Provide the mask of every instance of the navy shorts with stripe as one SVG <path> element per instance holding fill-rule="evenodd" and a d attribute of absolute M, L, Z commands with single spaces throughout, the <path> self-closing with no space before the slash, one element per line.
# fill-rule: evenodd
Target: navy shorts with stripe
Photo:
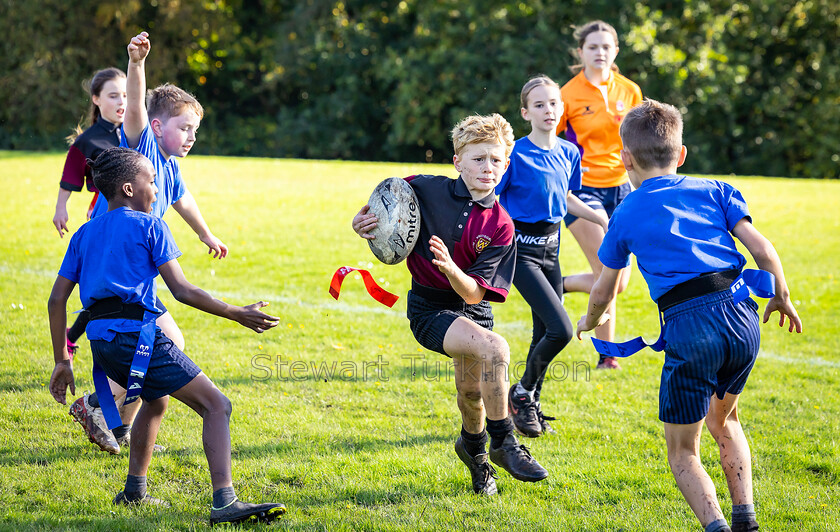
<path fill-rule="evenodd" d="M 659 417 L 662 422 L 678 424 L 691 424 L 706 418 L 713 393 L 721 400 L 726 393 L 741 394 L 757 357 L 760 341 L 758 306 L 750 297 L 735 305 L 729 289 L 698 297 L 671 307 L 664 312 L 665 360 L 661 376 Z"/>
<path fill-rule="evenodd" d="M 174 344 L 174 343 L 157 328 L 153 351 L 140 396 L 143 400 L 154 400 L 172 393 L 183 387 L 201 373 L 201 369 Z M 117 333 L 112 341 L 90 340 L 93 359 L 100 365 L 110 379 L 126 388 L 131 365 L 139 338 L 139 332 Z"/>
<path fill-rule="evenodd" d="M 607 215 L 607 219 L 611 217 L 615 209 L 632 190 L 632 186 L 628 181 L 623 184 L 613 187 L 600 188 L 583 186 L 579 189 L 570 191 L 584 203 L 594 210 L 604 210 Z M 568 213 L 564 216 L 564 224 L 568 228 L 578 217 Z"/>
<path fill-rule="evenodd" d="M 411 330 L 418 342 L 426 349 L 449 356 L 443 349 L 443 340 L 449 328 L 457 318 L 464 317 L 484 328 L 492 331 L 494 320 L 491 306 L 485 301 L 475 304 L 468 304 L 464 301 L 443 303 L 426 299 L 409 290 L 407 298 L 407 316 L 409 320 Z"/>

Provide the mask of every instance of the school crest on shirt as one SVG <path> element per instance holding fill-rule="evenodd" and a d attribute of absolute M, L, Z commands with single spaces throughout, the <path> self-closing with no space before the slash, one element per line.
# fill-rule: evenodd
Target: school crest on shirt
<path fill-rule="evenodd" d="M 623 101 L 622 100 L 618 100 L 616 103 L 616 110 L 619 112 L 621 112 L 625 110 L 625 105 Z"/>
<path fill-rule="evenodd" d="M 477 254 L 481 252 L 490 244 L 491 240 L 489 236 L 483 234 L 479 234 L 476 238 L 474 242 L 474 248 Z"/>

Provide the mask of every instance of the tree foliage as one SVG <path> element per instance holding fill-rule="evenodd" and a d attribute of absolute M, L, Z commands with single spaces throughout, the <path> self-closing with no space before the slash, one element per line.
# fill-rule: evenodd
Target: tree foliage
<path fill-rule="evenodd" d="M 0 148 L 58 149 L 89 103 L 79 83 L 97 69 L 111 65 L 125 67 L 127 39 L 142 29 L 151 33 L 153 46 L 147 65 L 150 86 L 169 80 L 196 94 L 207 110 L 195 152 L 257 156 L 417 161 L 446 161 L 452 156 L 448 130 L 465 114 L 499 112 L 509 119 L 519 137 L 528 131 L 519 114 L 518 91 L 530 76 L 543 72 L 563 84 L 571 75 L 567 66 L 574 61 L 573 25 L 600 17 L 616 26 L 622 43 L 618 61 L 623 73 L 640 84 L 645 95 L 677 105 L 685 114 L 689 172 L 839 177 L 840 149 L 835 138 L 840 116 L 840 51 L 835 47 L 840 31 L 840 4 L 829 0 L 659 1 L 621 5 L 606 1 L 392 0 L 357 2 L 317 0 L 120 0 L 81 0 L 77 2 L 0 0 L 0 102 Z"/>

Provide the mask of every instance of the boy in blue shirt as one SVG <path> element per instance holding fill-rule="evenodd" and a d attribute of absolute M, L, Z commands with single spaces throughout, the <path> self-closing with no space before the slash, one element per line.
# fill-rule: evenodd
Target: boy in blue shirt
<path fill-rule="evenodd" d="M 73 370 L 65 342 L 66 303 L 75 285 L 79 284 L 80 297 L 91 318 L 86 330 L 95 364 L 103 369 L 108 378 L 128 389 L 137 377 L 137 361 L 147 352 L 148 368 L 142 370 L 138 384 L 143 402 L 132 430 L 128 475 L 125 487 L 114 499 L 115 504 L 167 504 L 146 494 L 146 477 L 159 427 L 171 395 L 189 406 L 203 418 L 203 442 L 214 490 L 211 524 L 252 520 L 271 521 L 286 510 L 281 504 L 249 504 L 238 501 L 232 486 L 229 421 L 232 407 L 230 402 L 209 379 L 153 322 L 161 310 L 156 307 L 156 276 L 160 273 L 176 300 L 204 311 L 233 320 L 259 333 L 276 326 L 279 320 L 258 310 L 268 304 L 262 301 L 245 307 L 236 307 L 215 299 L 186 280 L 177 260 L 180 253 L 165 222 L 161 218 L 149 214 L 157 193 L 154 168 L 148 159 L 134 150 L 116 147 L 104 151 L 92 165 L 95 185 L 108 201 L 109 210 L 85 224 L 73 235 L 50 296 L 48 307 L 55 365 L 50 381 L 50 392 L 59 403 L 66 404 L 67 386 L 75 394 Z M 150 330 L 149 339 L 144 338 L 145 330 Z"/>
<path fill-rule="evenodd" d="M 120 145 L 137 150 L 152 162 L 156 175 L 157 196 L 152 205 L 151 215 L 162 218 L 171 205 L 196 233 L 214 257 L 225 258 L 228 247 L 212 233 L 203 218 L 196 202 L 183 181 L 177 158 L 186 156 L 196 140 L 196 133 L 203 115 L 203 108 L 193 96 L 172 84 L 164 84 L 152 90 L 146 99 L 145 59 L 150 51 L 151 45 L 147 32 L 142 32 L 131 39 L 127 47 L 129 58 L 126 85 L 127 100 Z M 78 399 L 71 407 L 70 413 L 82 426 L 89 438 L 102 449 L 112 453 L 118 453 L 121 445 L 127 445 L 130 440 L 129 431 L 139 404 L 129 404 L 120 410 L 124 424 L 112 432 L 105 427 L 98 401 L 98 393 Z M 184 337 L 173 317 L 158 299 L 155 305 L 163 311 L 156 323 L 180 350 L 186 349 Z M 106 198 L 99 198 L 91 215 L 93 219 L 109 210 Z M 119 401 L 126 392 L 112 383 L 112 391 Z"/>
<path fill-rule="evenodd" d="M 753 227 L 743 196 L 726 182 L 675 175 L 687 154 L 682 142 L 682 118 L 675 107 L 647 99 L 624 117 L 620 130 L 624 148 L 620 154 L 635 189 L 615 211 L 598 254 L 604 269 L 593 287 L 587 313 L 578 323 L 577 336 L 605 322 L 609 317 L 603 313 L 616 294 L 621 270 L 630 264 L 629 255 L 634 253 L 651 294 L 664 316 L 665 360 L 661 377 L 659 417 L 664 423 L 669 465 L 683 495 L 707 532 L 722 531 L 746 532 L 758 530 L 753 503 L 750 449 L 739 420 L 737 404 L 759 350 L 758 305 L 748 297 L 736 304 L 730 285 L 738 278 L 746 260 L 737 250 L 731 234 L 743 243 L 761 269 L 775 275 L 775 294 L 765 309 L 763 320 L 766 324 L 772 312 L 780 311 L 780 327 L 788 317 L 790 332 L 802 330 L 802 324 L 792 304 L 780 260 L 772 244 Z M 704 421 L 720 449 L 721 461 L 733 504 L 732 529 L 726 522 L 716 496 L 714 485 L 701 463 L 699 453 L 700 435 Z"/>

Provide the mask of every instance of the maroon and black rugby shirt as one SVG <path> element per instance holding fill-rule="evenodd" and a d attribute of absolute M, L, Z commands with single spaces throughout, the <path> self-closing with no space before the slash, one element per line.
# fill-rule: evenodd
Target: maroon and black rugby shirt
<path fill-rule="evenodd" d="M 444 176 L 416 175 L 405 178 L 417 195 L 421 217 L 421 224 L 418 243 L 407 259 L 407 265 L 414 281 L 420 285 L 445 290 L 453 290 L 447 278 L 432 262 L 434 256 L 429 247 L 429 239 L 434 235 L 442 239 L 455 263 L 481 286 L 486 289 L 484 300 L 502 303 L 507 297 L 513 278 L 515 262 L 514 226 L 510 217 L 497 201 L 494 191 L 479 201 L 473 200 L 464 182 L 460 177 L 454 180 Z"/>
<path fill-rule="evenodd" d="M 86 184 L 89 191 L 96 192 L 97 190 L 94 185 L 91 171 L 87 163 L 87 159 L 95 160 L 101 152 L 109 148 L 119 146 L 120 142 L 119 127 L 100 117 L 97 121 L 78 136 L 70 147 L 65 163 L 60 184 L 61 188 L 74 192 L 82 191 L 82 186 Z"/>

